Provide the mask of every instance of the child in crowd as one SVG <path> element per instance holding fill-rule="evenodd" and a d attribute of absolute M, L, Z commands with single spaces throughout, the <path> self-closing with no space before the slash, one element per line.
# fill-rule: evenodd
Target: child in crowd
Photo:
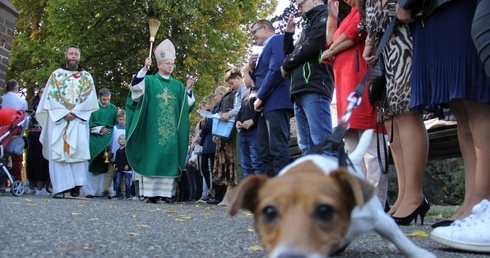
<path fill-rule="evenodd" d="M 118 124 L 115 125 L 113 129 L 113 134 L 112 139 L 110 145 L 110 149 L 113 155 L 111 157 L 111 162 L 114 166 L 115 158 L 115 151 L 119 149 L 119 144 L 118 142 L 119 136 L 125 133 L 125 121 L 126 123 L 125 114 L 125 110 L 119 108 L 117 116 L 117 120 Z M 112 165 L 105 177 L 103 197 L 110 199 L 112 195 L 114 195 L 110 193 L 111 184 L 113 187 L 113 191 L 116 193 L 120 191 L 116 189 L 116 183 L 115 172 Z M 124 185 L 120 187 L 122 187 L 121 191 L 124 191 Z"/>
<path fill-rule="evenodd" d="M 116 191 L 116 198 L 122 199 L 127 198 L 125 199 L 130 199 L 131 195 L 131 187 L 132 173 L 131 168 L 128 162 L 126 154 L 125 149 L 126 142 L 124 134 L 121 134 L 118 139 L 118 144 L 119 142 L 120 148 L 116 152 L 114 165 L 116 173 L 115 175 L 116 181 L 115 187 Z M 124 196 L 120 187 L 121 182 L 124 177 L 125 194 Z"/>
<path fill-rule="evenodd" d="M 250 90 L 253 86 L 253 80 L 249 77 L 248 64 L 241 69 L 243 81 L 249 91 L 247 91 L 247 95 L 243 97 L 243 100 L 240 109 L 236 118 L 236 126 L 237 130 L 240 134 L 239 141 L 239 147 L 241 155 L 241 163 L 243 178 L 244 178 L 252 174 L 260 174 L 263 169 L 258 150 L 257 133 L 257 122 L 261 112 L 256 112 L 253 107 L 254 103 L 248 99 Z"/>

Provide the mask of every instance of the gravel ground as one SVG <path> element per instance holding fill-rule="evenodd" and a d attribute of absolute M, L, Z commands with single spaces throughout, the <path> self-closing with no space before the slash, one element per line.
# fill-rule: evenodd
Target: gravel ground
<path fill-rule="evenodd" d="M 24 195 L 16 197 L 4 192 L 0 197 L 0 257 L 175 257 L 265 257 L 265 253 L 253 229 L 251 213 L 241 212 L 236 217 L 230 217 L 227 213 L 227 208 L 202 204 L 147 204 L 141 201 L 74 198 L 56 199 L 49 197 Z M 349 246 L 343 254 L 336 257 L 402 257 L 398 252 L 388 250 L 380 237 L 373 233 L 360 237 Z M 412 240 L 418 245 L 431 251 L 438 257 L 489 257 L 489 255 L 470 254 L 447 249 L 425 237 L 413 237 Z M 434 222 L 434 218 L 426 218 L 424 227 L 419 224 L 401 228 L 408 235 L 419 230 L 429 234 L 431 229 L 429 225 Z"/>

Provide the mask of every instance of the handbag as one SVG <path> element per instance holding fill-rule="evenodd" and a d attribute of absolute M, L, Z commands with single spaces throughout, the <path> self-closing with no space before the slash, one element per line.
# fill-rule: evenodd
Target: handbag
<path fill-rule="evenodd" d="M 368 100 L 373 107 L 377 102 L 385 99 L 386 95 L 386 86 L 385 67 L 384 60 L 382 56 L 383 55 L 379 55 L 377 61 L 373 66 L 369 78 L 368 85 Z"/>

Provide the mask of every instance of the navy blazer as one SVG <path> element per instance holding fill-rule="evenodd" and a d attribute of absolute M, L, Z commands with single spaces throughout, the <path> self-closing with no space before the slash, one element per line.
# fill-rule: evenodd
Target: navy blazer
<path fill-rule="evenodd" d="M 263 112 L 264 114 L 271 111 L 285 109 L 293 110 L 293 106 L 290 99 L 289 88 L 289 80 L 282 77 L 280 68 L 285 57 L 283 47 L 284 35 L 274 35 L 262 51 L 259 57 L 255 70 L 250 74 L 255 83 L 255 87 L 257 90 L 257 97 L 265 102 Z"/>

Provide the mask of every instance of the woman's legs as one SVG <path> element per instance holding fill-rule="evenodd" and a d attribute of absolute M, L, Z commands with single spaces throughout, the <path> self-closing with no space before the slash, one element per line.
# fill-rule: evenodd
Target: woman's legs
<path fill-rule="evenodd" d="M 424 199 L 423 188 L 423 182 L 428 156 L 428 135 L 423 120 L 422 115 L 411 111 L 394 116 L 397 135 L 395 133 L 394 138 L 399 138 L 400 150 L 398 154 L 402 161 L 404 175 L 404 190 L 402 200 L 394 213 L 394 217 L 402 218 L 407 216 L 414 212 Z M 399 167 L 396 168 L 398 172 Z"/>
<path fill-rule="evenodd" d="M 490 106 L 487 104 L 480 104 L 473 101 L 456 99 L 452 101 L 450 105 L 451 110 L 455 116 L 458 123 L 458 138 L 465 168 L 465 197 L 463 203 L 451 219 L 461 219 L 466 217 L 470 214 L 474 205 L 478 204 L 481 200 L 490 198 L 490 174 L 488 171 L 490 164 L 490 158 L 488 154 L 490 150 L 490 136 L 487 131 L 490 130 Z"/>
<path fill-rule="evenodd" d="M 387 214 L 394 214 L 402 202 L 405 191 L 405 176 L 404 165 L 403 154 L 399 137 L 398 127 L 395 119 L 385 120 L 384 123 L 388 133 L 388 138 L 394 140 L 390 143 L 390 147 L 395 166 L 397 175 L 397 179 L 398 191 L 397 198 L 394 204 L 393 204 Z M 393 137 L 394 134 L 397 137 Z"/>

